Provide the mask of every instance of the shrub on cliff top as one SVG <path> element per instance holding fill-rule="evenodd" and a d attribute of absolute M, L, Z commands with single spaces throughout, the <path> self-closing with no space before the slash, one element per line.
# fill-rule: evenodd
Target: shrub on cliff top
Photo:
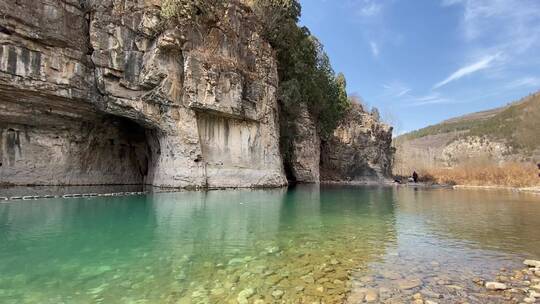
<path fill-rule="evenodd" d="M 253 9 L 261 21 L 264 29 L 263 35 L 276 51 L 278 62 L 278 72 L 280 81 L 279 96 L 282 108 L 282 120 L 285 125 L 283 129 L 290 133 L 289 121 L 294 121 L 301 103 L 306 104 L 317 124 L 320 135 L 324 138 L 329 136 L 337 126 L 349 104 L 346 91 L 346 82 L 343 73 L 336 76 L 322 45 L 310 32 L 308 28 L 297 25 L 301 12 L 300 3 L 296 0 L 250 0 Z"/>
<path fill-rule="evenodd" d="M 165 21 L 174 21 L 180 24 L 192 23 L 196 23 L 203 19 L 207 20 L 210 19 L 214 19 L 222 6 L 225 2 L 225 0 L 162 0 L 161 7 L 161 15 Z"/>
<path fill-rule="evenodd" d="M 276 51 L 280 84 L 278 93 L 282 112 L 282 127 L 284 136 L 295 136 L 289 123 L 295 121 L 301 104 L 305 104 L 316 122 L 319 133 L 323 139 L 330 136 L 338 124 L 349 104 L 346 91 L 346 84 L 345 77 L 341 74 L 336 76 L 331 66 L 330 61 L 321 43 L 310 32 L 308 28 L 297 26 L 301 12 L 301 6 L 298 0 L 240 0 L 252 8 L 262 24 L 263 36 Z M 162 0 L 162 17 L 167 21 L 175 21 L 180 24 L 195 23 L 216 19 L 227 0 Z"/>

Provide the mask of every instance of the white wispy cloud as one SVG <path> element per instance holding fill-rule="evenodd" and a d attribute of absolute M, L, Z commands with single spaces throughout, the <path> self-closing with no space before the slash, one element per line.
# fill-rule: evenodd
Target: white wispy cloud
<path fill-rule="evenodd" d="M 461 30 L 465 41 L 470 42 L 478 43 L 480 48 L 485 49 L 487 48 L 502 51 L 508 54 L 519 54 L 532 49 L 540 44 L 540 1 L 534 0 L 442 0 L 442 6 L 446 7 L 455 6 L 461 6 L 463 9 L 463 14 L 461 20 Z"/>
<path fill-rule="evenodd" d="M 446 85 L 451 82 L 459 79 L 463 77 L 485 69 L 489 68 L 495 60 L 501 56 L 501 54 L 496 54 L 494 55 L 486 56 L 477 61 L 471 64 L 462 67 L 450 75 L 445 79 L 435 84 L 432 88 L 436 89 Z"/>
<path fill-rule="evenodd" d="M 539 67 L 540 59 L 540 13 L 540 1 L 534 0 L 440 0 L 443 7 L 457 8 L 462 10 L 458 31 L 464 44 L 462 49 L 464 58 L 479 58 L 479 60 L 457 71 L 446 79 L 438 83 L 433 87 L 436 89 L 462 77 L 489 68 L 491 72 L 483 74 L 494 83 L 504 83 L 491 89 L 500 93 L 509 90 L 532 88 L 539 88 L 537 78 L 521 74 L 521 68 L 529 69 L 535 66 Z M 489 54 L 502 54 L 498 57 L 492 58 Z"/>
<path fill-rule="evenodd" d="M 452 103 L 453 101 L 454 100 L 441 96 L 441 94 L 437 92 L 433 92 L 427 95 L 415 97 L 414 96 L 409 99 L 407 105 L 410 106 L 419 106 L 437 104 L 448 103 Z"/>
<path fill-rule="evenodd" d="M 379 49 L 377 43 L 373 41 L 370 42 L 371 51 L 374 57 L 378 57 L 379 53 Z"/>
<path fill-rule="evenodd" d="M 411 91 L 411 89 L 406 85 L 398 81 L 397 81 L 392 82 L 387 84 L 383 84 L 382 87 L 384 89 L 382 95 L 378 97 L 393 98 L 399 98 L 408 95 Z"/>
<path fill-rule="evenodd" d="M 412 107 L 426 105 L 448 103 L 454 103 L 454 100 L 443 96 L 442 94 L 438 92 L 432 91 L 424 95 L 412 94 L 413 90 L 411 88 L 399 81 L 393 81 L 393 82 L 380 85 L 383 89 L 383 93 L 375 98 L 377 99 L 390 102 L 394 105 L 398 105 L 402 107 Z"/>
<path fill-rule="evenodd" d="M 384 8 L 384 2 L 379 0 L 346 0 L 342 3 L 358 16 L 362 17 L 363 19 L 368 18 L 372 18 L 376 17 L 380 15 Z"/>
<path fill-rule="evenodd" d="M 523 78 L 517 79 L 509 83 L 506 87 L 508 89 L 525 88 L 540 89 L 540 78 L 538 77 L 525 77 Z"/>
<path fill-rule="evenodd" d="M 361 6 L 358 11 L 360 15 L 365 16 L 374 16 L 379 14 L 380 13 L 382 8 L 382 4 L 375 1 L 368 0 L 364 0 Z"/>
<path fill-rule="evenodd" d="M 449 6 L 457 4 L 462 3 L 465 1 L 463 0 L 443 0 L 442 3 L 443 6 Z"/>

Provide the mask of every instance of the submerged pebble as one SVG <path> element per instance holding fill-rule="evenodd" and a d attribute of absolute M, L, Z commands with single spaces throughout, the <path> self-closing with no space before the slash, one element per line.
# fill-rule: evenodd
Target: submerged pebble
<path fill-rule="evenodd" d="M 525 260 L 524 263 L 526 266 L 534 268 L 535 267 L 536 267 L 540 268 L 540 261 L 538 260 Z"/>
<path fill-rule="evenodd" d="M 410 280 L 402 280 L 397 283 L 399 288 L 402 289 L 408 290 L 409 289 L 413 289 L 422 285 L 422 281 L 418 279 L 412 279 Z"/>
<path fill-rule="evenodd" d="M 283 297 L 284 292 L 281 290 L 276 290 L 272 292 L 272 297 L 276 298 L 277 299 L 281 299 L 282 295 Z"/>

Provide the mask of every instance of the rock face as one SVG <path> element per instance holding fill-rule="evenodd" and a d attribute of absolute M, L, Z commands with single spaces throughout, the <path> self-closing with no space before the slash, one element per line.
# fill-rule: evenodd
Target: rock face
<path fill-rule="evenodd" d="M 500 165 L 507 163 L 522 163 L 528 166 L 535 166 L 540 158 L 540 141 L 537 135 L 540 124 L 540 91 L 519 100 L 498 108 L 456 117 L 428 127 L 402 135 L 394 139 L 394 143 L 397 150 L 393 172 L 397 175 L 410 175 L 413 170 L 419 171 L 473 166 L 478 167 Z"/>
<path fill-rule="evenodd" d="M 487 159 L 498 162 L 504 161 L 506 157 L 512 153 L 512 148 L 501 142 L 492 141 L 484 137 L 473 136 L 469 137 L 458 139 L 443 147 L 441 160 L 445 166 L 452 167 L 461 163 L 479 160 L 483 160 Z"/>
<path fill-rule="evenodd" d="M 394 150 L 392 146 L 392 128 L 380 122 L 376 115 L 366 112 L 358 103 L 352 103 L 346 114 L 332 136 L 322 143 L 314 120 L 305 106 L 301 105 L 298 117 L 294 123 L 295 133 L 292 144 L 292 152 L 288 164 L 291 168 L 287 168 L 292 182 L 301 183 L 336 182 L 377 182 L 385 180 L 390 177 Z"/>
<path fill-rule="evenodd" d="M 104 116 L 96 116 L 91 121 L 87 115 L 82 121 L 62 119 L 63 117 L 53 116 L 47 119 L 54 120 L 53 125 L 45 125 L 31 123 L 0 123 L 0 130 L 2 167 L 0 167 L 1 181 L 5 183 L 24 185 L 28 184 L 47 185 L 51 184 L 62 185 L 116 184 L 140 184 L 148 170 L 144 129 L 130 121 Z"/>
<path fill-rule="evenodd" d="M 321 159 L 321 179 L 327 181 L 357 181 L 361 182 L 366 181 L 383 180 L 387 178 L 391 175 L 392 162 L 394 151 L 392 147 L 392 128 L 389 126 L 380 122 L 375 116 L 363 110 L 359 104 L 352 103 L 350 108 L 340 124 L 334 132 L 333 136 L 322 144 Z"/>
<path fill-rule="evenodd" d="M 302 183 L 320 183 L 320 147 L 321 141 L 314 121 L 305 105 L 301 106 L 299 118 L 295 122 L 296 135 L 293 140 L 292 149 L 291 172 L 295 182 Z"/>
<path fill-rule="evenodd" d="M 276 90 L 278 84 L 276 65 L 272 49 L 258 34 L 258 25 L 248 8 L 235 2 L 226 6 L 216 22 L 184 27 L 163 27 L 160 18 L 160 0 L 111 0 L 89 1 L 63 0 L 0 0 L 0 9 L 3 13 L 0 26 L 0 182 L 10 184 L 148 184 L 167 187 L 249 187 L 286 185 L 279 148 Z"/>
<path fill-rule="evenodd" d="M 446 133 L 444 134 L 430 135 L 410 140 L 399 139 L 395 144 L 397 149 L 396 160 L 394 168 L 396 174 L 410 174 L 413 170 L 418 170 L 434 168 L 449 168 L 463 164 L 497 164 L 513 160 L 519 160 L 513 155 L 513 149 L 505 143 L 484 137 L 474 136 L 463 136 L 465 133 Z"/>

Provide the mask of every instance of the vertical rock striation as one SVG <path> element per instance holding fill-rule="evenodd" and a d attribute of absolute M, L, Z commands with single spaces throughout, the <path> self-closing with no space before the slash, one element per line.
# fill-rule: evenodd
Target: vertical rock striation
<path fill-rule="evenodd" d="M 334 182 L 381 182 L 390 178 L 394 151 L 392 144 L 392 128 L 382 122 L 374 115 L 365 111 L 359 104 L 353 102 L 331 137 L 321 141 L 313 118 L 304 106 L 301 107 L 298 119 L 294 122 L 295 132 L 290 159 L 285 163 L 289 165 L 290 178 L 292 182 L 303 183 Z"/>
<path fill-rule="evenodd" d="M 355 181 L 359 182 L 380 181 L 390 178 L 394 151 L 392 147 L 392 127 L 381 122 L 373 115 L 364 111 L 359 104 L 352 103 L 350 108 L 340 124 L 329 139 L 323 142 L 321 154 L 321 179 L 327 181 Z"/>
<path fill-rule="evenodd" d="M 300 183 L 320 183 L 320 163 L 321 143 L 315 122 L 305 105 L 302 105 L 300 109 L 300 113 L 297 119 L 294 123 L 296 131 L 296 135 L 293 140 L 292 147 L 291 170 L 293 181 Z"/>
<path fill-rule="evenodd" d="M 1 150 L 0 183 L 24 184 L 113 184 L 141 183 L 167 187 L 248 187 L 285 185 L 278 140 L 276 90 L 278 81 L 275 60 L 272 49 L 258 34 L 258 25 L 248 8 L 238 3 L 229 3 L 216 22 L 184 27 L 163 27 L 160 18 L 160 0 L 112 0 L 90 1 L 58 0 L 20 1 L 0 0 L 0 10 L 5 13 L 0 22 L 0 117 Z"/>

